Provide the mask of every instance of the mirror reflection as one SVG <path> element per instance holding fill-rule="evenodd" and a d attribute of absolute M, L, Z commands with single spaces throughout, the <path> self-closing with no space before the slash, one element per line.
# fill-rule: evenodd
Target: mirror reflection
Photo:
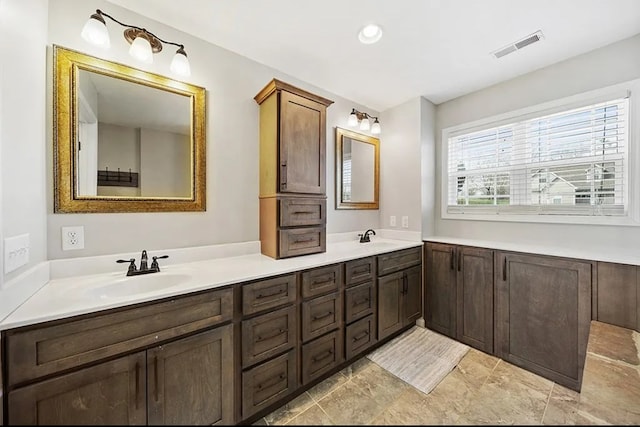
<path fill-rule="evenodd" d="M 54 79 L 53 93 L 54 107 L 54 213 L 64 213 L 205 211 L 205 170 L 206 144 L 205 121 L 205 88 L 196 86 L 54 45 L 53 49 Z"/>
<path fill-rule="evenodd" d="M 82 196 L 167 197 L 191 197 L 191 182 L 190 99 L 185 96 L 84 70 L 78 72 L 78 112 L 77 177 L 77 195 Z"/>
<path fill-rule="evenodd" d="M 336 128 L 336 209 L 378 209 L 379 155 L 379 139 L 374 137 L 339 128 Z"/>

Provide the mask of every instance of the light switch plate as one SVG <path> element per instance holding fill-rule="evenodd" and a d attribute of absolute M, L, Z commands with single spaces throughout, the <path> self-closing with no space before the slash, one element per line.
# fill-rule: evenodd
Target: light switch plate
<path fill-rule="evenodd" d="M 395 215 L 391 215 L 390 218 L 390 226 L 394 227 L 395 225 L 396 227 L 396 217 Z"/>
<path fill-rule="evenodd" d="M 402 216 L 402 227 L 404 228 L 408 228 L 409 226 L 409 217 L 407 216 Z"/>
<path fill-rule="evenodd" d="M 30 247 L 29 234 L 25 234 L 17 236 L 4 239 L 4 273 L 10 272 L 28 263 L 29 261 L 29 255 Z"/>

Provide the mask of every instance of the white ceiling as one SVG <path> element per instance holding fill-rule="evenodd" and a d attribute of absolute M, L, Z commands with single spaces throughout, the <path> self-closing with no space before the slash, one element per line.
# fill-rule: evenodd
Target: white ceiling
<path fill-rule="evenodd" d="M 640 33 L 640 0 L 341 0 L 180 0 L 108 0 L 113 3 L 188 33 L 296 77 L 309 83 L 378 111 L 382 111 L 421 95 L 437 104 Z M 531 34 L 540 29 L 545 36 L 543 40 L 499 59 L 492 57 L 492 52 Z M 372 22 L 380 24 L 384 32 L 381 41 L 373 45 L 362 45 L 356 36 L 361 27 Z"/>

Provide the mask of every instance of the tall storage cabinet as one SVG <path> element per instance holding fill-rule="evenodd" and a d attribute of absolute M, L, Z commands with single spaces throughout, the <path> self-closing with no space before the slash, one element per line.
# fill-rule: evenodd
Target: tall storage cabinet
<path fill-rule="evenodd" d="M 262 253 L 276 259 L 323 252 L 326 246 L 326 108 L 334 102 L 273 78 L 254 98 L 260 106 L 260 235 Z"/>

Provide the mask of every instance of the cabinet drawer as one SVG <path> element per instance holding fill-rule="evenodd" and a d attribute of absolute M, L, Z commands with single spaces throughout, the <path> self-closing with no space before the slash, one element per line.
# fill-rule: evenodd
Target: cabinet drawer
<path fill-rule="evenodd" d="M 279 248 L 280 258 L 290 257 L 315 253 L 321 253 L 326 251 L 326 231 L 324 227 L 307 227 L 303 228 L 287 229 L 279 230 Z"/>
<path fill-rule="evenodd" d="M 282 276 L 243 285 L 242 288 L 242 297 L 243 315 L 249 315 L 269 309 L 294 302 L 296 299 L 296 274 L 289 274 L 291 275 Z"/>
<path fill-rule="evenodd" d="M 309 298 L 339 290 L 342 279 L 342 268 L 341 264 L 337 264 L 331 266 L 313 269 L 302 273 L 302 294 L 303 298 Z"/>
<path fill-rule="evenodd" d="M 345 282 L 346 286 L 350 286 L 359 283 L 373 279 L 375 274 L 375 257 L 367 257 L 369 258 L 356 259 L 345 263 Z"/>
<path fill-rule="evenodd" d="M 347 289 L 345 292 L 345 322 L 348 323 L 373 313 L 374 309 L 376 306 L 375 289 L 373 281 L 371 281 Z"/>
<path fill-rule="evenodd" d="M 295 306 L 290 306 L 276 311 L 258 316 L 254 318 L 242 321 L 242 361 L 243 367 L 247 367 L 261 361 L 287 350 L 295 345 L 296 339 L 296 311 Z"/>
<path fill-rule="evenodd" d="M 322 225 L 326 224 L 326 199 L 294 198 L 279 199 L 280 211 L 279 222 L 279 227 L 292 227 L 303 226 Z"/>
<path fill-rule="evenodd" d="M 346 327 L 345 338 L 345 355 L 347 360 L 348 360 L 364 351 L 376 342 L 376 320 L 374 315 L 370 315 L 351 324 Z"/>
<path fill-rule="evenodd" d="M 404 269 L 411 266 L 416 265 L 421 263 L 421 256 L 422 252 L 420 246 L 381 255 L 378 256 L 378 275 L 380 276 Z"/>
<path fill-rule="evenodd" d="M 286 353 L 271 360 L 246 371 L 242 375 L 242 418 L 246 419 L 257 412 L 284 397 L 296 389 L 298 385 L 296 378 L 297 366 L 296 353 L 294 349 Z"/>
<path fill-rule="evenodd" d="M 13 385 L 26 381 L 155 344 L 194 331 L 215 325 L 231 319 L 233 307 L 233 288 L 228 288 L 210 292 L 137 307 L 47 326 L 9 331 L 6 336 L 8 384 Z"/>
<path fill-rule="evenodd" d="M 306 384 L 337 366 L 344 360 L 341 330 L 337 330 L 303 345 L 302 350 L 302 384 Z"/>
<path fill-rule="evenodd" d="M 302 339 L 305 342 L 321 335 L 329 331 L 337 328 L 341 325 L 342 311 L 342 300 L 340 292 L 319 297 L 302 303 Z"/>

